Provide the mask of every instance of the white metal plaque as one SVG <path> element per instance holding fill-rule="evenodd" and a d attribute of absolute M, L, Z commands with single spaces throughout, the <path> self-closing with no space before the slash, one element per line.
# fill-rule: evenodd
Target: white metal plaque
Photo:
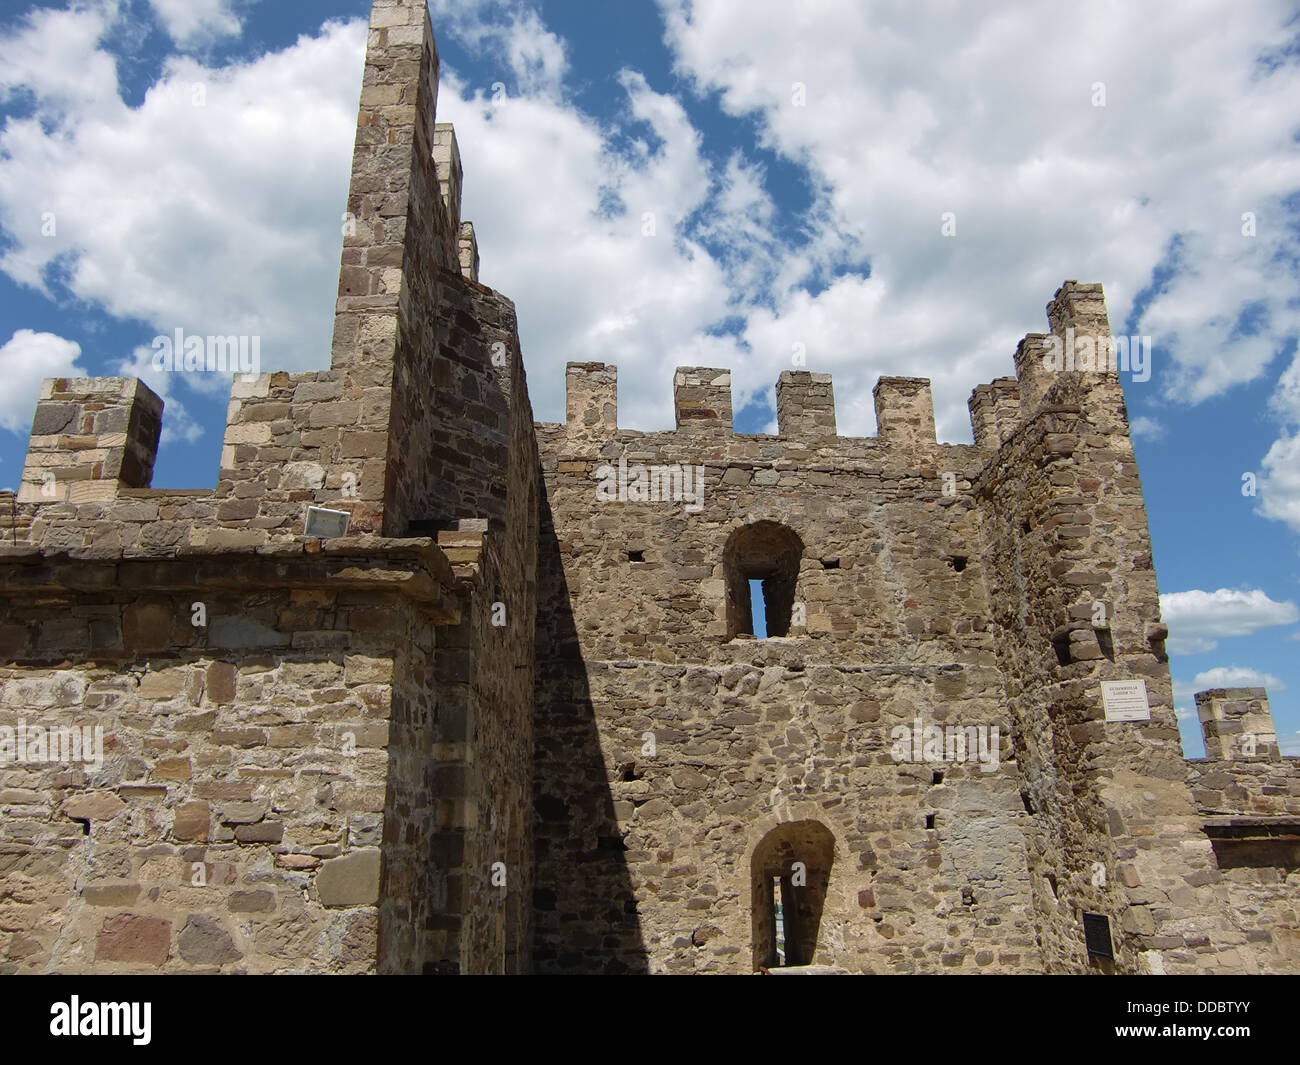
<path fill-rule="evenodd" d="M 1105 717 L 1105 721 L 1129 721 L 1150 720 L 1151 716 L 1145 680 L 1118 682 L 1101 682 L 1101 688 Z"/>

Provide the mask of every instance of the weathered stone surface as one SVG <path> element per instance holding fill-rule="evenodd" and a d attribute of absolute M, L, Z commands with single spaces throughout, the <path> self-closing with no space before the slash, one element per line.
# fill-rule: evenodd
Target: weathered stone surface
<path fill-rule="evenodd" d="M 127 650 L 137 652 L 155 652 L 167 649 L 171 643 L 175 619 L 169 606 L 164 603 L 141 603 L 127 606 L 123 613 L 123 641 Z"/>
<path fill-rule="evenodd" d="M 64 816 L 79 820 L 104 821 L 111 819 L 126 808 L 126 804 L 114 793 L 105 791 L 77 795 L 64 802 L 62 809 Z"/>
<path fill-rule="evenodd" d="M 322 904 L 329 907 L 339 907 L 371 905 L 378 901 L 380 874 L 380 852 L 376 847 L 357 851 L 323 862 L 316 873 L 316 888 Z"/>
<path fill-rule="evenodd" d="M 220 965 L 239 960 L 245 955 L 236 948 L 231 936 L 221 924 L 208 916 L 195 914 L 190 915 L 176 940 L 181 957 L 193 965 Z"/>
<path fill-rule="evenodd" d="M 254 891 L 237 891 L 231 894 L 227 908 L 232 912 L 248 913 L 253 912 L 267 912 L 275 909 L 275 895 L 271 892 L 264 889 Z"/>
<path fill-rule="evenodd" d="M 167 962 L 170 953 L 171 925 L 169 921 L 132 914 L 121 914 L 106 919 L 97 934 L 95 961 L 133 963 L 160 966 Z"/>
<path fill-rule="evenodd" d="M 92 884 L 85 887 L 82 892 L 82 896 L 91 906 L 124 907 L 132 905 L 140 894 L 141 885 L 133 883 L 131 884 Z"/>
<path fill-rule="evenodd" d="M 235 702 L 237 689 L 238 669 L 234 663 L 220 661 L 211 663 L 206 672 L 205 692 L 209 701 L 221 704 Z"/>
<path fill-rule="evenodd" d="M 252 842 L 279 843 L 283 837 L 284 829 L 282 824 L 271 822 L 262 822 L 257 824 L 237 826 L 234 831 L 235 838 L 241 842 Z"/>
<path fill-rule="evenodd" d="M 173 822 L 172 835 L 176 840 L 205 841 L 209 838 L 210 808 L 206 802 L 194 802 L 181 805 L 177 810 Z"/>

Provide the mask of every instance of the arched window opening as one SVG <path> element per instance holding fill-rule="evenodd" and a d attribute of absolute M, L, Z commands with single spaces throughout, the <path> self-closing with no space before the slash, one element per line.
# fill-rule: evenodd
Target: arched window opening
<path fill-rule="evenodd" d="M 751 886 L 754 968 L 811 965 L 815 957 L 823 909 L 829 885 L 834 853 L 834 838 L 828 829 L 817 820 L 784 823 L 768 833 L 756 847 L 751 858 Z"/>
<path fill-rule="evenodd" d="M 788 527 L 772 521 L 760 521 L 736 530 L 729 536 L 724 552 L 727 589 L 727 630 L 729 639 L 744 634 L 759 636 L 787 636 L 789 632 L 803 545 L 797 534 Z M 761 590 L 761 610 L 756 608 Z"/>

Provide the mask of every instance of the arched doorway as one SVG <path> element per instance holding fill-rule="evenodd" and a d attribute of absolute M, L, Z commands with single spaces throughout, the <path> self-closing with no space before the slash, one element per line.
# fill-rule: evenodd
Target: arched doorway
<path fill-rule="evenodd" d="M 781 824 L 767 833 L 754 849 L 751 859 L 751 900 L 754 967 L 783 967 L 812 964 L 816 953 L 821 921 L 834 857 L 834 836 L 819 821 L 805 820 Z"/>

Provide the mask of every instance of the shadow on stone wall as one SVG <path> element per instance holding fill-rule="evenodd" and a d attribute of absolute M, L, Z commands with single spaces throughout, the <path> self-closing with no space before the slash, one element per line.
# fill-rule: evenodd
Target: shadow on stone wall
<path fill-rule="evenodd" d="M 534 970 L 541 973 L 635 974 L 648 972 L 648 961 L 622 837 L 617 819 L 591 697 L 548 501 L 543 494 L 540 504 L 534 790 Z"/>

